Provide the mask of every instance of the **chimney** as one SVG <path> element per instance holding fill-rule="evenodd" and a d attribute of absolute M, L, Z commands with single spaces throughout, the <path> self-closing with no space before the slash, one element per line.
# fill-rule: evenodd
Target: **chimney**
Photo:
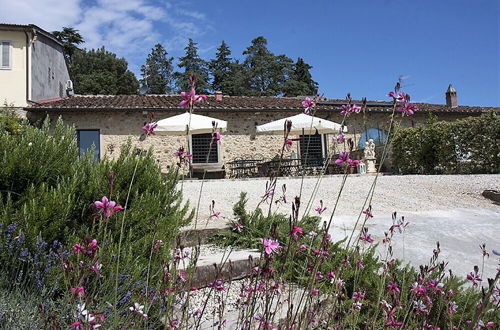
<path fill-rule="evenodd" d="M 215 97 L 216 101 L 222 101 L 223 97 L 222 91 L 216 91 L 215 93 Z"/>
<path fill-rule="evenodd" d="M 457 92 L 455 88 L 450 84 L 446 92 L 446 105 L 449 107 L 454 108 L 458 106 L 457 97 Z"/>

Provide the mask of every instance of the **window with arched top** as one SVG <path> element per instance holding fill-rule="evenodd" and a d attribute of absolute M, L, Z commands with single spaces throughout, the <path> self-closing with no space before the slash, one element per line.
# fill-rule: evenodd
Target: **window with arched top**
<path fill-rule="evenodd" d="M 359 139 L 358 146 L 360 148 L 364 148 L 365 146 L 365 142 L 370 139 L 373 139 L 375 145 L 383 145 L 386 143 L 387 139 L 387 132 L 381 129 L 375 128 L 370 128 L 361 134 L 361 135 Z"/>

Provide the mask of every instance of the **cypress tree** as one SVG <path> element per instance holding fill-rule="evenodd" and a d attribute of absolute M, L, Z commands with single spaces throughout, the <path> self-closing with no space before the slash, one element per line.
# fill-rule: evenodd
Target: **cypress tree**
<path fill-rule="evenodd" d="M 197 45 L 192 39 L 189 39 L 188 44 L 185 48 L 185 56 L 179 58 L 178 68 L 184 68 L 184 72 L 176 72 L 175 75 L 178 92 L 183 91 L 187 91 L 190 89 L 189 76 L 194 74 L 197 78 L 197 92 L 202 93 L 206 93 L 210 90 L 208 68 L 207 62 L 199 57 Z"/>
<path fill-rule="evenodd" d="M 156 44 L 147 58 L 145 64 L 141 66 L 142 77 L 141 82 L 142 86 L 146 88 L 147 94 L 164 94 L 172 92 L 172 82 L 173 78 L 172 74 L 173 68 L 172 62 L 174 57 L 167 58 L 167 52 L 161 44 Z"/>

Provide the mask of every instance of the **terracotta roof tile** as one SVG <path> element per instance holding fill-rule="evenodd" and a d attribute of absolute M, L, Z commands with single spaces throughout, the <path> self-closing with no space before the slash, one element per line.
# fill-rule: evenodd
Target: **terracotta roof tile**
<path fill-rule="evenodd" d="M 117 110 L 137 111 L 146 110 L 165 111 L 180 110 L 179 103 L 182 98 L 178 95 L 77 95 L 61 99 L 40 101 L 27 108 L 28 111 L 55 111 L 59 110 L 74 111 L 90 110 L 94 111 L 103 110 Z M 268 97 L 224 96 L 221 101 L 216 101 L 214 96 L 210 94 L 206 102 L 196 104 L 196 108 L 209 111 L 274 111 L 297 110 L 302 109 L 301 98 L 295 97 Z M 460 106 L 452 108 L 442 104 L 417 103 L 421 112 L 450 113 L 479 113 L 490 110 L 500 111 L 500 107 Z M 337 99 L 325 99 L 317 103 L 317 110 L 340 111 L 341 106 L 346 101 Z M 373 112 L 392 112 L 392 103 L 383 101 L 368 101 L 368 111 Z"/>

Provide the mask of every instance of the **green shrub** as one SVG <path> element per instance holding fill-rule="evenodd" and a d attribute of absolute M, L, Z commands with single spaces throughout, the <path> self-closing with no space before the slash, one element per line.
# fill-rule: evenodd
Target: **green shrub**
<path fill-rule="evenodd" d="M 497 115 L 492 112 L 478 117 L 472 117 L 452 122 L 438 121 L 431 121 L 426 125 L 411 128 L 399 129 L 392 140 L 394 166 L 401 174 L 458 174 L 481 173 L 500 173 L 500 120 Z"/>
<path fill-rule="evenodd" d="M 75 130 L 58 121 L 54 130 L 50 131 L 48 122 L 40 129 L 32 127 L 25 127 L 20 135 L 0 132 L 0 223 L 7 225 L 15 223 L 20 231 L 33 238 L 39 236 L 48 243 L 57 240 L 63 243 L 71 243 L 88 235 L 95 235 L 99 224 L 104 225 L 111 240 L 116 242 L 120 234 L 123 211 L 118 212 L 108 219 L 102 219 L 92 202 L 107 196 L 126 208 L 126 214 L 124 228 L 129 239 L 140 252 L 151 245 L 152 235 L 167 242 L 174 238 L 178 228 L 189 221 L 191 217 L 187 204 L 182 205 L 180 191 L 176 189 L 177 175 L 173 170 L 163 176 L 151 152 L 139 156 L 134 152 L 130 142 L 122 147 L 120 156 L 115 160 L 105 158 L 99 162 L 94 161 L 90 153 L 83 157 L 78 156 Z"/>

